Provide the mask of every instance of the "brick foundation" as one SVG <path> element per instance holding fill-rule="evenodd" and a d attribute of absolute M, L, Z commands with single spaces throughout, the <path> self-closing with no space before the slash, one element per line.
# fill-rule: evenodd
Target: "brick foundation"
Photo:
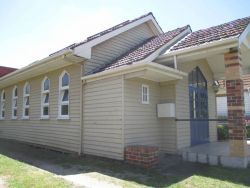
<path fill-rule="evenodd" d="M 125 159 L 128 163 L 140 166 L 147 168 L 150 168 L 158 164 L 159 162 L 159 149 L 158 147 L 139 145 L 135 146 L 127 146 L 125 149 Z"/>

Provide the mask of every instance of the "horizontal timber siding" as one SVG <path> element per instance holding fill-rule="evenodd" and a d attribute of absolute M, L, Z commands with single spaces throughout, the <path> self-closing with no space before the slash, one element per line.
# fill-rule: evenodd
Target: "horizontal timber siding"
<path fill-rule="evenodd" d="M 176 153 L 177 147 L 177 134 L 175 118 L 161 118 L 162 130 L 162 150 L 167 153 Z M 160 97 L 160 103 L 175 103 L 176 97 L 176 95 L 175 82 L 167 82 L 161 84 Z"/>
<path fill-rule="evenodd" d="M 0 137 L 3 138 L 12 139 L 27 142 L 75 152 L 79 152 L 80 142 L 80 87 L 81 83 L 80 76 L 80 65 L 73 65 L 51 72 L 49 72 L 45 75 L 40 76 L 27 80 L 30 84 L 31 88 L 30 99 L 30 118 L 26 120 L 22 120 L 23 92 L 23 87 L 25 82 L 16 83 L 18 90 L 18 118 L 12 121 L 12 90 L 15 85 L 5 88 L 6 94 L 6 119 L 0 121 Z M 70 120 L 58 120 L 58 112 L 59 76 L 65 69 L 70 75 Z M 41 120 L 41 83 L 46 75 L 50 80 L 50 119 L 46 120 Z"/>
<path fill-rule="evenodd" d="M 90 60 L 86 63 L 85 70 L 85 74 L 87 74 L 98 67 L 101 67 L 106 64 L 110 63 L 118 57 L 125 53 L 154 35 L 152 31 L 146 23 L 144 23 L 123 33 L 108 40 L 92 48 L 92 56 Z"/>
<path fill-rule="evenodd" d="M 94 155 L 111 158 L 122 160 L 123 158 L 123 137 L 122 128 L 123 124 L 122 117 L 122 77 L 120 76 L 118 77 L 114 77 L 92 82 L 88 83 L 84 85 L 83 104 L 83 142 L 82 144 L 84 153 Z"/>
<path fill-rule="evenodd" d="M 124 131 L 125 146 L 132 145 L 148 145 L 161 147 L 161 141 L 162 137 L 161 130 L 162 127 L 160 122 L 157 117 L 157 105 L 159 101 L 160 95 L 160 87 L 158 83 L 153 82 L 141 79 L 130 79 L 125 81 L 124 89 L 125 103 L 125 107 L 124 111 L 125 115 L 124 122 Z M 149 85 L 149 104 L 142 104 L 141 99 L 141 90 L 142 84 Z"/>

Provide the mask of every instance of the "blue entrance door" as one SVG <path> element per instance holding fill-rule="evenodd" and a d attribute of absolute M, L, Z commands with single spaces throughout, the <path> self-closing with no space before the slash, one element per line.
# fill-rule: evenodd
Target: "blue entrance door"
<path fill-rule="evenodd" d="M 207 81 L 198 67 L 197 67 L 190 73 L 189 74 L 189 91 L 190 111 L 190 115 L 191 141 L 191 145 L 195 145 L 202 144 L 209 142 L 209 132 L 208 111 L 208 104 L 207 85 Z"/>

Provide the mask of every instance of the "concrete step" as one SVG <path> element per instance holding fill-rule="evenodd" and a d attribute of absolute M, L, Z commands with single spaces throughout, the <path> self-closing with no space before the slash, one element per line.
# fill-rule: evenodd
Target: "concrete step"
<path fill-rule="evenodd" d="M 214 166 L 219 165 L 227 167 L 241 168 L 245 168 L 248 166 L 250 166 L 250 156 L 246 158 L 242 158 L 226 156 L 215 155 L 200 153 L 193 152 L 187 151 L 183 151 L 182 154 L 182 158 L 184 161 L 195 162 L 199 163 L 212 165 Z"/>

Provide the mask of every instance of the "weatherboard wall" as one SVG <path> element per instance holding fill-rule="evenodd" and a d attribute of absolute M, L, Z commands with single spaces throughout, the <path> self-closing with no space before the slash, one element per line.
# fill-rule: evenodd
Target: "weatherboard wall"
<path fill-rule="evenodd" d="M 120 56 L 124 54 L 135 47 L 154 35 L 153 31 L 150 28 L 147 24 L 148 23 L 144 23 L 142 24 L 122 33 L 108 40 L 97 45 L 92 48 L 92 54 L 91 58 L 87 63 L 86 61 L 85 70 L 85 74 L 91 73 L 92 71 L 100 68 L 104 66 L 103 65 L 111 63 L 114 60 Z"/>
<path fill-rule="evenodd" d="M 159 102 L 160 94 L 160 87 L 158 83 L 142 79 L 127 79 L 124 83 L 124 97 L 125 101 L 124 116 L 125 117 L 124 122 L 124 134 L 125 146 L 132 145 L 145 145 L 156 146 L 161 147 L 161 140 L 162 136 L 161 127 L 162 129 L 161 123 L 157 117 L 157 111 L 156 109 Z M 142 89 L 142 84 L 149 86 L 149 104 L 142 104 L 142 99 L 141 95 Z"/>
<path fill-rule="evenodd" d="M 31 88 L 30 99 L 30 119 L 22 119 L 23 91 L 24 82 L 15 83 L 18 88 L 18 103 L 17 107 L 18 111 L 18 118 L 13 120 L 12 119 L 12 112 L 11 108 L 12 102 L 12 90 L 15 85 L 5 88 L 6 96 L 6 115 L 5 120 L 0 120 L 0 138 L 4 138 L 17 140 L 52 147 L 56 149 L 61 149 L 74 152 L 78 152 L 80 147 L 80 84 L 81 86 L 80 73 L 81 70 L 80 65 L 72 65 L 37 77 L 27 80 L 30 84 Z M 62 120 L 58 119 L 58 114 L 59 76 L 65 69 L 70 75 L 70 88 L 69 90 L 70 102 L 69 106 L 70 110 L 70 119 L 66 120 Z M 50 80 L 50 118 L 45 120 L 41 120 L 41 83 L 46 75 Z"/>
<path fill-rule="evenodd" d="M 113 77 L 96 81 L 85 83 L 83 90 L 83 134 L 82 148 L 84 154 L 88 154 L 111 158 L 118 159 L 123 159 L 123 113 L 122 104 L 123 80 L 122 76 L 116 76 L 118 77 Z"/>

